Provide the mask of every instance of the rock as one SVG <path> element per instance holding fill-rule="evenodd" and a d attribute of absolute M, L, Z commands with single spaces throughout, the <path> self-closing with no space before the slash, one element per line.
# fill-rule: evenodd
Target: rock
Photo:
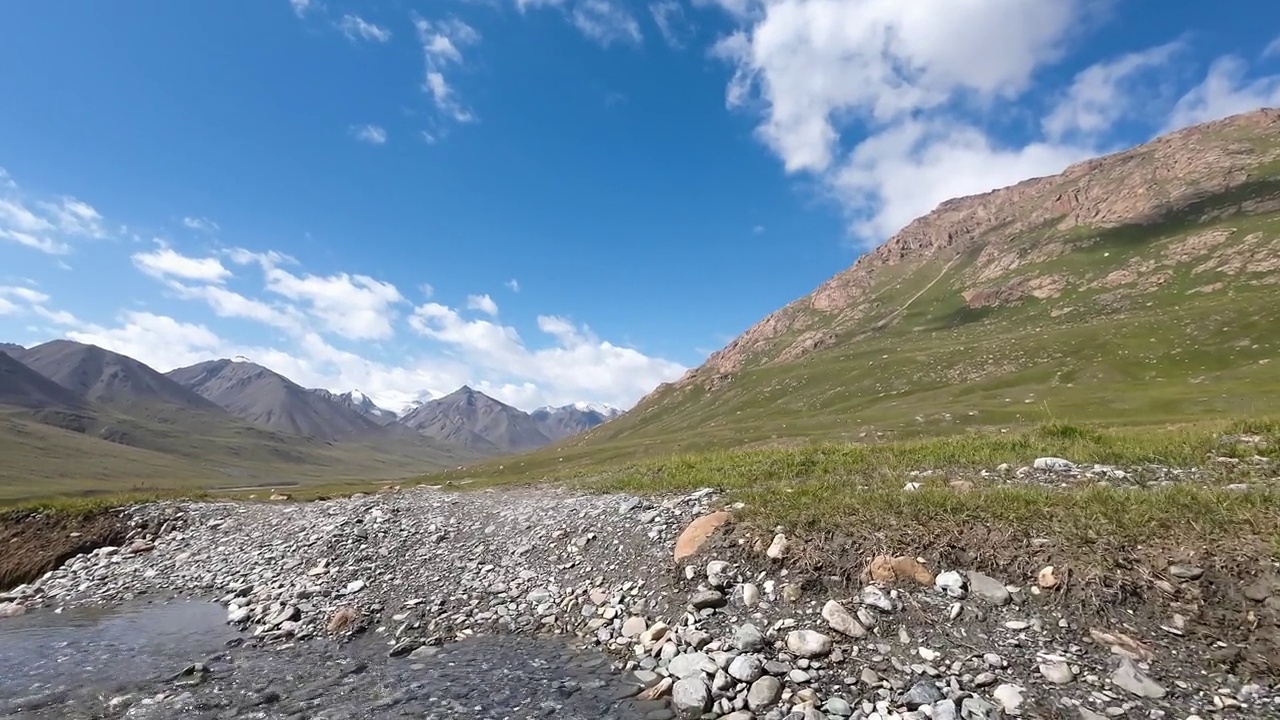
<path fill-rule="evenodd" d="M 300 614 L 298 608 L 294 606 L 285 606 L 266 620 L 265 624 L 271 627 L 276 627 L 287 621 L 296 620 Z"/>
<path fill-rule="evenodd" d="M 1023 701 L 1023 689 L 1020 685 L 1006 683 L 997 687 L 992 696 L 1005 712 L 1011 715 L 1020 715 Z"/>
<path fill-rule="evenodd" d="M 240 624 L 248 621 L 252 615 L 250 608 L 244 607 L 233 606 L 228 609 L 228 615 L 227 622 L 230 624 Z"/>
<path fill-rule="evenodd" d="M 647 621 L 642 616 L 632 616 L 622 623 L 621 631 L 622 637 L 635 638 L 639 638 L 647 629 Z"/>
<path fill-rule="evenodd" d="M 983 672 L 974 677 L 973 683 L 975 687 L 986 687 L 995 683 L 998 679 L 994 673 L 988 672 Z"/>
<path fill-rule="evenodd" d="M 1175 577 L 1186 580 L 1195 580 L 1200 578 L 1203 574 L 1203 569 L 1194 566 L 1175 564 L 1168 567 L 1168 572 Z"/>
<path fill-rule="evenodd" d="M 849 703 L 840 697 L 833 697 L 828 699 L 823 706 L 823 710 L 829 715 L 833 715 L 841 717 L 848 717 L 853 714 L 853 710 Z"/>
<path fill-rule="evenodd" d="M 783 688 L 781 682 L 775 677 L 766 675 L 761 677 L 752 683 L 747 693 L 747 707 L 753 711 L 759 711 L 775 705 L 781 697 Z"/>
<path fill-rule="evenodd" d="M 800 585 L 796 583 L 788 583 L 782 586 L 781 591 L 784 599 L 790 602 L 795 602 L 799 601 L 802 595 L 802 589 Z"/>
<path fill-rule="evenodd" d="M 1106 632 L 1095 628 L 1090 630 L 1090 636 L 1094 641 L 1109 647 L 1112 653 L 1138 661 L 1148 662 L 1154 658 L 1154 653 L 1149 647 L 1135 639 L 1123 633 L 1117 632 Z"/>
<path fill-rule="evenodd" d="M 343 593 L 347 595 L 358 593 L 366 587 L 366 584 L 364 580 L 357 579 L 350 582 L 344 587 Z"/>
<path fill-rule="evenodd" d="M 655 644 L 665 639 L 668 633 L 669 627 L 665 622 L 657 621 L 639 634 L 638 639 L 642 646 L 647 647 L 651 647 Z M 624 622 L 623 630 L 625 637 L 627 628 Z"/>
<path fill-rule="evenodd" d="M 921 679 L 914 683 L 903 696 L 902 704 L 912 711 L 926 705 L 931 705 L 946 698 L 931 679 Z"/>
<path fill-rule="evenodd" d="M 1010 603 L 1011 598 L 1010 593 L 1002 583 L 982 573 L 968 570 L 965 574 L 967 582 L 969 594 L 993 605 L 1000 606 Z"/>
<path fill-rule="evenodd" d="M 26 613 L 26 607 L 16 602 L 4 602 L 0 604 L 0 618 L 10 618 L 22 615 Z"/>
<path fill-rule="evenodd" d="M 671 701 L 677 711 L 688 717 L 696 717 L 707 711 L 711 703 L 711 691 L 702 677 L 690 677 L 680 679 L 673 684 L 671 695 Z"/>
<path fill-rule="evenodd" d="M 693 594 L 690 599 L 690 604 L 696 609 L 719 608 L 724 607 L 727 603 L 727 601 L 722 593 L 716 590 L 701 590 Z"/>
<path fill-rule="evenodd" d="M 871 668 L 867 667 L 862 670 L 859 676 L 859 679 L 862 684 L 869 686 L 878 686 L 882 681 L 882 680 L 877 672 Z"/>
<path fill-rule="evenodd" d="M 752 608 L 759 604 L 760 592 L 758 587 L 752 583 L 744 583 L 741 587 L 743 605 L 748 608 Z"/>
<path fill-rule="evenodd" d="M 868 585 L 863 587 L 859 597 L 862 604 L 874 607 L 885 612 L 892 612 L 894 609 L 894 603 L 892 598 L 880 588 L 874 585 Z"/>
<path fill-rule="evenodd" d="M 757 652 L 762 650 L 766 647 L 767 643 L 766 639 L 759 629 L 750 623 L 746 623 L 739 627 L 735 633 L 734 638 L 734 643 L 736 647 L 744 652 Z"/>
<path fill-rule="evenodd" d="M 832 641 L 830 637 L 812 630 L 797 630 L 789 633 L 786 637 L 786 646 L 789 652 L 799 657 L 807 658 L 821 657 L 831 653 Z"/>
<path fill-rule="evenodd" d="M 421 646 L 421 642 L 414 640 L 407 640 L 398 643 L 392 647 L 388 653 L 390 657 L 401 657 L 411 654 Z"/>
<path fill-rule="evenodd" d="M 699 676 L 703 674 L 714 674 L 718 668 L 717 664 L 706 654 L 701 651 L 679 655 L 671 660 L 667 667 L 668 673 L 677 678 L 683 678 Z"/>
<path fill-rule="evenodd" d="M 960 599 L 966 597 L 966 583 L 964 578 L 959 572 L 953 571 L 947 571 L 938 575 L 935 579 L 935 586 L 944 592 L 950 597 Z"/>
<path fill-rule="evenodd" d="M 995 720 L 997 717 L 997 711 L 994 705 L 982 699 L 975 696 L 965 697 L 961 702 L 960 712 L 962 720 Z"/>
<path fill-rule="evenodd" d="M 672 689 L 674 682 L 671 677 L 664 677 L 656 684 L 650 687 L 639 694 L 636 699 L 642 701 L 652 701 L 666 696 Z"/>
<path fill-rule="evenodd" d="M 1040 457 L 1035 460 L 1033 464 L 1034 469 L 1061 472 L 1068 472 L 1076 469 L 1076 465 L 1069 461 L 1061 458 L 1053 457 Z"/>
<path fill-rule="evenodd" d="M 736 657 L 730 664 L 726 671 L 732 678 L 744 683 L 752 683 L 764 674 L 763 660 L 759 656 L 749 654 Z"/>
<path fill-rule="evenodd" d="M 866 630 L 856 618 L 852 615 L 836 600 L 829 600 L 822 608 L 821 615 L 828 623 L 832 629 L 846 636 L 853 638 L 861 638 L 866 634 Z"/>
<path fill-rule="evenodd" d="M 913 582 L 917 584 L 926 586 L 934 582 L 933 574 L 916 559 L 908 556 L 891 557 L 887 555 L 880 555 L 873 559 L 863 574 L 865 580 L 889 584 L 897 582 Z"/>
<path fill-rule="evenodd" d="M 1060 582 L 1055 570 L 1054 566 L 1050 565 L 1041 569 L 1037 575 L 1037 585 L 1043 589 L 1051 589 L 1057 587 Z"/>
<path fill-rule="evenodd" d="M 154 543 L 140 538 L 132 541 L 129 546 L 125 549 L 126 554 L 136 554 L 148 552 L 154 549 Z"/>
<path fill-rule="evenodd" d="M 789 671 L 787 674 L 788 680 L 796 684 L 803 684 L 807 683 L 811 680 L 811 676 L 805 671 L 797 668 Z"/>
<path fill-rule="evenodd" d="M 1063 685 L 1073 682 L 1076 675 L 1068 663 L 1061 661 L 1053 661 L 1051 662 L 1041 663 L 1038 668 L 1041 674 L 1045 679 L 1054 684 Z"/>
<path fill-rule="evenodd" d="M 955 491 L 959 493 L 965 493 L 973 491 L 975 489 L 975 485 L 972 481 L 966 480 L 955 480 L 948 483 L 948 486 Z"/>
<path fill-rule="evenodd" d="M 745 710 L 738 710 L 722 716 L 721 715 L 720 720 L 755 720 L 755 716 L 752 712 Z"/>
<path fill-rule="evenodd" d="M 1158 699 L 1165 696 L 1166 690 L 1141 671 L 1133 660 L 1127 657 L 1121 657 L 1119 666 L 1111 675 L 1112 683 L 1134 695 L 1152 699 Z"/>
<path fill-rule="evenodd" d="M 339 634 L 347 632 L 353 629 L 359 618 L 359 614 L 354 608 L 348 607 L 341 607 L 331 615 L 326 627 L 328 633 L 333 634 Z"/>
<path fill-rule="evenodd" d="M 676 540 L 674 554 L 675 561 L 679 562 L 695 554 L 701 548 L 714 532 L 731 519 L 731 514 L 726 511 L 719 511 L 702 516 L 689 523 Z"/>
<path fill-rule="evenodd" d="M 766 551 L 766 556 L 771 559 L 777 560 L 783 558 L 788 548 L 789 542 L 785 534 L 779 533 L 774 536 L 770 545 Z"/>

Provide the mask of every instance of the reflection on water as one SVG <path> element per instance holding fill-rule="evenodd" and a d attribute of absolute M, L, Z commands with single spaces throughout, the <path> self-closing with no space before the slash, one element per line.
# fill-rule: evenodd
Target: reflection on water
<path fill-rule="evenodd" d="M 19 617 L 0 619 L 0 700 L 52 690 L 107 686 L 149 679 L 161 675 L 171 675 L 217 651 L 237 633 L 225 623 L 225 610 L 214 602 L 176 601 L 166 604 L 129 605 L 106 608 L 76 608 L 63 612 L 33 611 Z"/>

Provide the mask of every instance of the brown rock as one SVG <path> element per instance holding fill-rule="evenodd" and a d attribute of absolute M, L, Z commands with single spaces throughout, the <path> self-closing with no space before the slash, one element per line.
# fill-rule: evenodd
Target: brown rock
<path fill-rule="evenodd" d="M 1100 644 L 1108 646 L 1112 653 L 1141 662 L 1150 662 L 1154 657 L 1154 652 L 1146 645 L 1123 633 L 1113 631 L 1109 632 L 1096 629 L 1090 629 L 1090 635 L 1092 639 Z"/>
<path fill-rule="evenodd" d="M 330 618 L 327 624 L 327 631 L 331 634 L 339 634 L 347 632 L 353 629 L 359 618 L 358 612 L 352 607 L 347 606 L 337 609 Z"/>
<path fill-rule="evenodd" d="M 675 561 L 679 562 L 695 554 L 718 528 L 725 524 L 731 518 L 731 513 L 724 511 L 718 511 L 697 518 L 689 524 L 676 540 L 674 555 Z"/>
<path fill-rule="evenodd" d="M 1037 583 L 1040 588 L 1045 589 L 1051 589 L 1056 587 L 1061 583 L 1053 565 L 1050 565 L 1041 569 L 1037 576 Z"/>
<path fill-rule="evenodd" d="M 863 575 L 865 579 L 876 582 L 890 584 L 897 582 L 914 582 L 920 585 L 927 586 L 932 585 L 934 581 L 934 576 L 924 565 L 914 558 L 907 556 L 892 557 L 885 555 L 881 555 L 874 558 Z"/>

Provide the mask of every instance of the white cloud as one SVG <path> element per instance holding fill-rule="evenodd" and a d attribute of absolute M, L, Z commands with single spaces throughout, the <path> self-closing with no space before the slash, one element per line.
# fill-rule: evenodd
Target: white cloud
<path fill-rule="evenodd" d="M 518 10 L 523 12 L 529 8 L 546 7 L 557 7 L 563 5 L 566 0 L 515 0 Z"/>
<path fill-rule="evenodd" d="M 17 298 L 29 305 L 41 305 L 49 301 L 50 297 L 46 294 L 28 287 L 18 286 L 0 286 L 0 296 L 7 296 Z"/>
<path fill-rule="evenodd" d="M 469 295 L 466 300 L 466 306 L 468 309 L 480 311 L 492 316 L 497 316 L 499 311 L 496 302 L 487 294 L 481 295 Z"/>
<path fill-rule="evenodd" d="M 16 242 L 24 246 L 52 255 L 68 254 L 72 250 L 68 244 L 53 240 L 45 236 L 38 236 L 16 230 L 0 228 L 0 238 Z"/>
<path fill-rule="evenodd" d="M 1087 135 L 1108 131 L 1117 120 L 1133 111 L 1145 98 L 1144 88 L 1147 72 L 1166 65 L 1175 53 L 1182 49 L 1181 43 L 1174 42 L 1125 55 L 1113 61 L 1098 63 L 1079 73 L 1063 99 L 1041 123 L 1046 136 L 1054 141 L 1077 133 Z"/>
<path fill-rule="evenodd" d="M 36 201 L 29 204 L 15 195 L 0 198 L 0 239 L 8 240 L 45 253 L 57 255 L 71 252 L 71 246 L 61 238 L 68 237 L 102 238 L 106 236 L 101 216 L 92 206 L 70 197 L 60 198 L 54 201 Z M 16 189 L 17 185 L 5 176 L 5 189 Z"/>
<path fill-rule="evenodd" d="M 356 14 L 345 14 L 338 24 L 339 29 L 351 40 L 363 40 L 384 43 L 388 42 L 392 35 L 390 30 L 373 23 L 368 22 Z"/>
<path fill-rule="evenodd" d="M 1280 74 L 1249 79 L 1249 64 L 1237 56 L 1225 56 L 1212 63 L 1204 81 L 1190 91 L 1178 101 L 1170 117 L 1165 129 L 1172 130 L 1203 122 L 1222 118 L 1261 107 L 1280 105 Z"/>
<path fill-rule="evenodd" d="M 422 87 L 429 95 L 438 112 L 446 118 L 462 123 L 470 122 L 475 119 L 474 113 L 462 104 L 453 88 L 445 77 L 445 69 L 450 65 L 462 65 L 463 59 L 460 47 L 477 44 L 480 40 L 480 34 L 464 22 L 455 18 L 433 21 L 417 17 L 414 24 L 423 52 L 425 67 Z M 427 131 L 423 137 L 433 143 L 437 137 Z"/>
<path fill-rule="evenodd" d="M 364 275 L 341 273 L 329 276 L 295 275 L 273 265 L 266 265 L 263 270 L 267 289 L 281 296 L 304 304 L 308 313 L 324 324 L 326 330 L 351 340 L 377 340 L 388 339 L 394 335 L 395 306 L 406 301 L 394 285 Z"/>
<path fill-rule="evenodd" d="M 660 383 L 678 378 L 686 370 L 683 366 L 599 339 L 585 326 L 579 327 L 563 317 L 539 316 L 537 328 L 555 342 L 551 346 L 537 349 L 527 347 L 515 329 L 487 320 L 465 320 L 454 310 L 438 303 L 428 303 L 418 307 L 410 318 L 410 325 L 421 335 L 452 345 L 469 361 L 496 374 L 490 386 L 499 398 L 528 407 L 532 397 L 539 397 L 537 404 L 562 404 L 587 397 L 624 407 L 629 406 Z"/>
<path fill-rule="evenodd" d="M 319 3 L 313 2 L 313 0 L 289 0 L 294 13 L 299 17 L 303 17 L 312 9 L 319 7 Z"/>
<path fill-rule="evenodd" d="M 0 315 L 13 315 L 18 313 L 20 309 L 17 305 L 2 297 L 0 297 Z"/>
<path fill-rule="evenodd" d="M 50 221 L 36 214 L 17 200 L 8 200 L 0 199 L 0 227 L 4 227 L 15 231 L 31 233 L 52 231 L 54 227 Z"/>
<path fill-rule="evenodd" d="M 614 0 L 578 0 L 571 13 L 572 23 L 584 36 L 604 47 L 620 42 L 638 44 L 642 38 L 639 23 L 625 6 Z"/>
<path fill-rule="evenodd" d="M 0 188 L 9 189 L 17 189 L 17 184 L 11 177 L 5 168 L 0 167 Z"/>
<path fill-rule="evenodd" d="M 374 145 L 381 145 L 386 143 L 388 138 L 386 130 L 380 126 L 372 124 L 368 124 L 360 126 L 351 126 L 351 132 L 356 139 L 362 142 Z"/>
<path fill-rule="evenodd" d="M 678 0 L 662 0 L 649 5 L 649 9 L 655 23 L 664 39 L 672 47 L 679 48 L 683 47 L 692 34 L 693 28 L 685 15 L 683 7 Z"/>
<path fill-rule="evenodd" d="M 241 248 L 232 248 L 224 251 L 228 258 L 239 265 L 257 264 L 265 269 L 283 264 L 297 264 L 297 260 L 288 255 L 272 250 L 264 252 L 256 252 Z"/>
<path fill-rule="evenodd" d="M 170 317 L 147 312 L 130 311 L 121 314 L 121 326 L 110 329 L 91 324 L 86 324 L 65 332 L 68 338 L 78 342 L 95 345 L 134 358 L 153 368 L 162 372 L 221 356 L 219 350 L 226 346 L 217 335 L 204 325 L 180 322 Z"/>
<path fill-rule="evenodd" d="M 517 293 L 520 291 L 520 285 L 517 279 L 513 278 L 505 282 L 505 286 L 511 291 Z"/>
<path fill-rule="evenodd" d="M 1268 44 L 1261 53 L 1260 57 L 1265 58 L 1280 56 L 1280 36 L 1278 36 Z"/>
<path fill-rule="evenodd" d="M 132 256 L 133 263 L 145 274 L 161 280 L 176 278 L 211 283 L 222 283 L 231 277 L 231 272 L 215 257 L 195 258 L 180 254 L 168 247 L 163 245 L 155 251 L 137 253 Z"/>
<path fill-rule="evenodd" d="M 430 299 L 435 293 L 434 287 L 428 283 L 424 283 L 419 286 L 419 290 L 424 299 Z"/>
<path fill-rule="evenodd" d="M 300 334 L 306 331 L 306 318 L 298 309 L 290 305 L 273 305 L 261 300 L 253 299 L 219 286 L 192 286 L 177 282 L 169 282 L 168 286 L 184 299 L 195 299 L 204 301 L 218 317 L 246 319 L 295 334 Z"/>
<path fill-rule="evenodd" d="M 218 232 L 220 229 L 217 223 L 209 219 L 201 217 L 192 217 L 184 217 L 182 221 L 184 226 L 190 229 L 212 234 Z"/>

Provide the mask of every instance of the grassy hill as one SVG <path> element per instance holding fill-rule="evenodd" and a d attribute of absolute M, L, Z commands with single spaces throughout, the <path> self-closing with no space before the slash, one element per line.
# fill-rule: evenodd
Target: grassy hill
<path fill-rule="evenodd" d="M 621 418 L 549 449 L 469 469 L 476 476 L 596 468 L 677 453 L 883 441 L 1024 428 L 1051 422 L 1114 427 L 1145 427 L 1274 415 L 1280 399 L 1280 373 L 1273 361 L 1280 351 L 1280 111 L 1260 111 L 1182 131 L 1129 151 L 1083 163 L 1058 176 L 1037 179 L 979 196 L 948 201 L 823 286 L 770 316 L 676 383 L 662 386 Z"/>

